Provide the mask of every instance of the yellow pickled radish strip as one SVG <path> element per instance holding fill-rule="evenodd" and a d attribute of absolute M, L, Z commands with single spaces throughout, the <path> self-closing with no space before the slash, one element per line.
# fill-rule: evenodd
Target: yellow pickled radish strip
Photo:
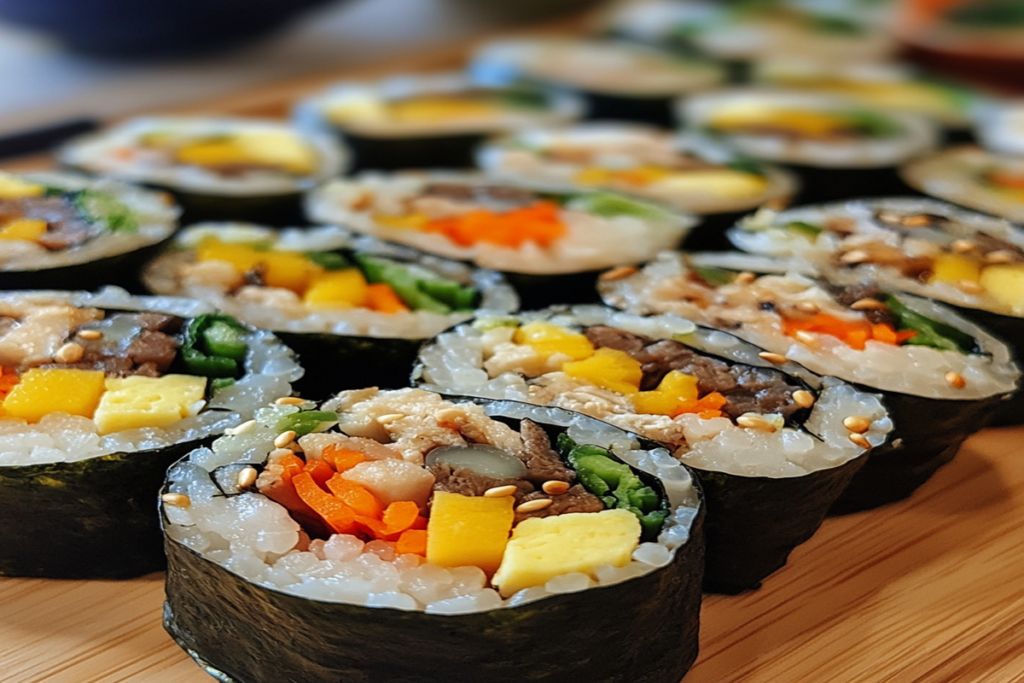
<path fill-rule="evenodd" d="M 622 394 L 634 394 L 638 392 L 643 377 L 642 364 L 623 351 L 607 348 L 600 348 L 590 357 L 584 360 L 563 363 L 562 369 L 567 375 Z"/>
<path fill-rule="evenodd" d="M 639 392 L 632 397 L 632 401 L 638 413 L 667 415 L 674 417 L 687 403 L 696 402 L 698 398 L 698 378 L 683 373 L 677 370 L 673 370 L 664 376 L 656 390 Z"/>
<path fill-rule="evenodd" d="M 981 266 L 976 260 L 956 253 L 946 253 L 937 257 L 933 263 L 931 276 L 928 282 L 957 282 L 961 281 L 978 282 L 981 275 Z"/>
<path fill-rule="evenodd" d="M 1024 264 L 989 265 L 983 269 L 980 276 L 980 284 L 990 296 L 1012 308 L 1016 314 L 1024 311 Z"/>
<path fill-rule="evenodd" d="M 296 175 L 307 175 L 316 171 L 317 154 L 304 140 L 287 131 L 241 132 L 227 137 L 200 140 L 186 144 L 176 150 L 176 158 L 179 163 L 203 166 L 252 165 L 279 168 Z"/>
<path fill-rule="evenodd" d="M 761 194 L 767 190 L 768 182 L 764 177 L 731 169 L 709 169 L 697 171 L 674 173 L 663 177 L 656 182 L 659 188 L 681 193 L 695 193 L 699 192 L 727 198 L 738 198 Z"/>
<path fill-rule="evenodd" d="M 640 523 L 636 515 L 624 509 L 610 509 L 595 513 L 570 513 L 554 516 L 526 519 L 516 526 L 505 550 L 504 557 L 492 581 L 502 596 L 507 598 L 522 589 L 542 585 L 554 577 L 573 572 L 581 572 L 594 577 L 597 567 L 604 565 L 622 567 L 628 564 L 639 542 L 641 531 Z"/>
<path fill-rule="evenodd" d="M 249 245 L 223 242 L 214 237 L 208 237 L 200 242 L 196 251 L 196 258 L 200 261 L 210 261 L 215 260 L 230 263 L 238 271 L 244 273 L 255 267 L 259 262 L 262 254 Z"/>
<path fill-rule="evenodd" d="M 377 214 L 372 217 L 375 222 L 383 227 L 391 228 L 417 230 L 421 230 L 426 226 L 429 221 L 428 217 L 423 214 L 415 213 L 406 215 L 397 215 Z"/>
<path fill-rule="evenodd" d="M 595 167 L 583 168 L 574 178 L 574 183 L 586 185 L 603 185 L 615 182 L 638 186 L 647 186 L 674 174 L 666 168 L 652 165 L 642 165 L 631 169 L 624 169 L 618 170 Z"/>
<path fill-rule="evenodd" d="M 207 238 L 201 242 L 197 249 L 197 260 L 202 261 L 214 260 L 230 263 L 238 272 L 243 273 L 260 268 L 263 280 L 267 286 L 289 289 L 301 295 L 314 278 L 322 269 L 302 254 L 296 252 L 259 250 L 248 244 L 226 243 L 214 238 Z"/>
<path fill-rule="evenodd" d="M 532 346 L 542 357 L 547 358 L 555 354 L 561 354 L 578 361 L 588 358 L 594 354 L 594 346 L 583 334 L 577 333 L 551 323 L 540 321 L 535 321 L 517 328 L 513 340 L 516 344 Z"/>
<path fill-rule="evenodd" d="M 791 131 L 806 137 L 827 137 L 849 127 L 849 120 L 841 114 L 823 111 L 743 106 L 724 109 L 716 113 L 709 122 L 712 127 L 726 131 L 750 128 L 767 127 L 777 130 Z"/>
<path fill-rule="evenodd" d="M 18 219 L 4 225 L 0 230 L 0 240 L 11 240 L 36 241 L 47 231 L 47 222 L 42 220 L 32 219 Z"/>
<path fill-rule="evenodd" d="M 425 96 L 392 102 L 389 108 L 389 113 L 394 120 L 401 122 L 436 122 L 462 118 L 474 118 L 494 115 L 500 111 L 493 103 L 485 100 L 464 97 L 444 96 Z"/>
<path fill-rule="evenodd" d="M 3 403 L 4 412 L 13 417 L 19 417 L 31 422 L 37 422 L 48 414 L 58 412 L 89 418 L 93 417 L 105 388 L 104 372 L 69 368 L 34 368 L 23 373 L 18 384 L 13 387 Z"/>
<path fill-rule="evenodd" d="M 362 307 L 366 304 L 369 292 L 367 280 L 359 270 L 352 268 L 343 270 L 323 272 L 315 277 L 303 298 L 304 303 L 312 307 L 325 308 L 349 308 Z"/>
<path fill-rule="evenodd" d="M 15 199 L 37 197 L 42 196 L 45 190 L 44 186 L 26 181 L 13 175 L 5 173 L 0 173 L 0 199 Z"/>
<path fill-rule="evenodd" d="M 427 545 L 426 556 L 429 563 L 443 567 L 476 566 L 492 575 L 501 564 L 514 519 L 513 496 L 493 497 L 470 497 L 448 492 L 439 491 L 434 493 L 427 530 Z"/>
<path fill-rule="evenodd" d="M 106 391 L 100 399 L 93 418 L 101 435 L 125 430 L 149 427 L 166 428 L 197 412 L 205 395 L 207 378 L 172 374 L 157 378 L 140 376 L 105 379 Z"/>

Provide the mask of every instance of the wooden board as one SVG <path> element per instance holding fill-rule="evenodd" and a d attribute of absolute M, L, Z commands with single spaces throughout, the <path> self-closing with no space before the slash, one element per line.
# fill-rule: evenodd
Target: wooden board
<path fill-rule="evenodd" d="M 1024 428 L 983 431 L 968 441 L 955 460 L 906 502 L 878 510 L 827 521 L 817 535 L 795 552 L 787 566 L 767 580 L 761 590 L 736 597 L 708 596 L 704 602 L 700 658 L 684 683 L 1020 683 L 1024 673 Z M 162 575 L 122 582 L 100 582 L 0 579 L 0 678 L 6 683 L 207 683 L 212 680 L 170 640 L 161 627 Z"/>
<path fill-rule="evenodd" d="M 709 596 L 704 603 L 701 656 L 685 683 L 1019 683 L 1024 680 L 1024 428 L 986 431 L 969 440 L 956 459 L 909 501 L 880 510 L 827 521 L 817 535 L 794 553 L 788 566 L 769 579 L 761 590 L 738 597 Z M 161 628 L 162 574 L 124 582 L 0 579 L 0 679 L 5 683 L 203 683 L 211 680 L 170 639 Z M 294 99 L 340 77 L 374 77 L 395 69 L 435 70 L 458 67 L 466 47 L 462 45 L 360 71 L 318 75 L 209 102 L 185 104 L 175 111 L 282 116 Z M 6 165 L 10 168 L 36 168 L 49 164 L 43 156 Z M 578 20 L 545 28 L 558 32 L 579 26 Z"/>

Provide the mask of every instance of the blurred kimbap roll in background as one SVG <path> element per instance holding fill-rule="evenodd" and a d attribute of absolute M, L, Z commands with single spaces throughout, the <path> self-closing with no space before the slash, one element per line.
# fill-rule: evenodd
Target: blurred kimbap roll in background
<path fill-rule="evenodd" d="M 94 289 L 109 284 L 139 290 L 138 271 L 177 230 L 180 211 L 168 194 L 140 189 L 116 182 L 63 173 L 42 173 L 17 175 L 0 172 L 0 290 L 36 289 L 60 287 Z"/>
<path fill-rule="evenodd" d="M 205 220 L 251 220 L 277 225 L 302 223 L 302 194 L 346 170 L 348 155 L 330 135 L 302 131 L 279 121 L 218 117 L 150 117 L 132 119 L 103 131 L 71 141 L 57 153 L 61 164 L 85 173 L 149 186 L 171 192 L 184 209 L 183 223 Z"/>
<path fill-rule="evenodd" d="M 146 267 L 144 279 L 150 290 L 157 294 L 193 297 L 256 327 L 272 330 L 305 360 L 322 359 L 317 371 L 308 374 L 295 386 L 304 396 L 324 398 L 337 389 L 375 385 L 383 387 L 405 387 L 421 342 L 483 310 L 498 315 L 518 310 L 518 300 L 514 291 L 499 274 L 331 226 L 278 230 L 250 224 L 203 223 L 186 228 L 166 252 Z"/>
<path fill-rule="evenodd" d="M 394 76 L 378 82 L 342 83 L 299 104 L 295 115 L 301 124 L 315 127 L 337 134 L 353 153 L 353 170 L 377 169 L 392 170 L 407 168 L 460 168 L 473 166 L 473 150 L 488 136 L 531 126 L 564 123 L 580 118 L 583 107 L 579 99 L 568 93 L 527 86 L 489 87 L 476 84 L 464 74 L 454 74 Z"/>
<path fill-rule="evenodd" d="M 553 303 L 597 301 L 595 283 L 598 272 L 612 266 L 642 263 L 664 249 L 677 247 L 698 219 L 671 206 L 608 191 L 570 190 L 493 179 L 477 174 L 403 172 L 394 174 L 364 173 L 352 179 L 335 180 L 311 194 L 307 206 L 310 219 L 316 222 L 339 225 L 386 240 L 405 244 L 431 254 L 474 263 L 478 267 L 501 271 L 516 289 L 526 307 L 539 307 Z"/>
<path fill-rule="evenodd" d="M 923 115 L 872 108 L 842 98 L 812 93 L 751 88 L 729 90 L 693 96 L 680 104 L 681 117 L 690 133 L 719 143 L 741 154 L 758 160 L 783 164 L 799 173 L 802 186 L 801 201 L 823 201 L 854 196 L 907 192 L 897 173 L 897 167 L 934 149 L 940 140 L 937 124 Z"/>
<path fill-rule="evenodd" d="M 722 85 L 726 75 L 723 67 L 710 60 L 681 55 L 630 42 L 575 38 L 532 38 L 485 43 L 472 57 L 469 70 L 479 82 L 503 85 L 526 82 L 562 89 L 582 96 L 585 103 L 585 116 L 589 119 L 615 119 L 671 127 L 675 124 L 673 103 L 676 98 Z"/>
<path fill-rule="evenodd" d="M 903 291 L 949 304 L 961 315 L 1010 344 L 1018 358 L 1024 357 L 1024 231 L 1006 220 L 971 212 L 937 200 L 910 198 L 886 198 L 860 200 L 794 209 L 776 214 L 766 211 L 740 222 L 729 236 L 740 249 L 763 254 L 796 255 L 813 264 L 829 282 L 842 286 L 870 285 L 889 291 Z M 991 417 L 995 424 L 1021 424 L 1024 419 L 1024 397 L 1019 393 L 1003 407 L 993 409 Z M 965 377 L 945 375 L 952 388 L 962 392 L 972 391 Z M 965 340 L 950 346 L 968 351 L 971 345 Z"/>
<path fill-rule="evenodd" d="M 1024 222 L 1024 155 L 995 153 L 975 146 L 959 146 L 938 152 L 907 164 L 900 171 L 902 177 L 909 186 L 924 194 L 1013 221 Z"/>
<path fill-rule="evenodd" d="M 703 565 L 703 500 L 691 473 L 659 446 L 581 414 L 505 401 L 455 401 L 416 388 L 386 392 L 374 388 L 343 392 L 321 406 L 302 401 L 263 408 L 251 428 L 194 451 L 169 470 L 162 506 L 169 562 L 165 626 L 177 643 L 211 674 L 254 683 L 364 681 L 371 683 L 414 683 L 440 679 L 465 683 L 560 682 L 577 679 L 605 683 L 678 683 L 696 659 Z M 230 613 L 231 629 L 221 626 Z"/>
<path fill-rule="evenodd" d="M 638 314 L 672 313 L 728 332 L 823 375 L 832 375 L 867 390 L 881 393 L 895 427 L 890 442 L 873 450 L 867 462 L 832 508 L 833 512 L 853 512 L 906 498 L 954 455 L 963 441 L 987 423 L 1006 397 L 1017 390 L 1020 372 L 1007 345 L 947 306 L 904 293 L 888 292 L 873 284 L 834 285 L 795 271 L 793 261 L 730 253 L 687 254 L 665 252 L 635 275 L 601 282 L 602 297 L 610 304 Z M 867 424 L 852 418 L 847 426 L 855 433 Z"/>
<path fill-rule="evenodd" d="M 291 383 L 303 375 L 290 350 L 268 332 L 256 330 L 197 301 L 166 297 L 133 297 L 114 287 L 99 292 L 33 291 L 0 294 L 0 564 L 0 575 L 57 578 L 128 578 L 163 569 L 164 559 L 154 497 L 169 465 L 208 439 L 243 424 L 271 399 L 290 393 Z"/>
<path fill-rule="evenodd" d="M 832 378 L 824 379 L 774 353 L 766 352 L 727 333 L 703 327 L 676 315 L 638 316 L 599 306 L 574 306 L 498 318 L 479 318 L 440 335 L 422 350 L 415 378 L 426 388 L 442 392 L 521 401 L 582 412 L 665 445 L 673 455 L 698 473 L 708 504 L 706 591 L 735 593 L 760 587 L 761 581 L 785 564 L 792 549 L 812 536 L 830 508 L 866 460 L 866 453 L 885 442 L 894 425 L 879 397 Z M 859 421 L 856 433 L 847 426 L 851 419 Z"/>
<path fill-rule="evenodd" d="M 549 184 L 554 187 L 600 189 L 626 193 L 674 206 L 701 216 L 701 223 L 687 236 L 686 245 L 690 250 L 725 245 L 724 230 L 748 211 L 768 202 L 786 202 L 797 192 L 798 182 L 793 174 L 773 166 L 741 157 L 719 147 L 696 144 L 693 140 L 657 129 L 634 124 L 594 123 L 567 128 L 529 129 L 493 141 L 482 147 L 478 155 L 480 166 L 491 176 L 515 181 Z"/>

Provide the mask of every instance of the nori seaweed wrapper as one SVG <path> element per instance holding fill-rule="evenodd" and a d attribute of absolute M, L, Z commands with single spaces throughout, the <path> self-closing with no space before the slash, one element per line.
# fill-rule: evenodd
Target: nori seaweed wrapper
<path fill-rule="evenodd" d="M 649 124 L 665 128 L 675 127 L 675 96 L 655 96 L 645 97 L 577 90 L 586 103 L 587 119 L 592 120 L 609 120 L 630 121 Z"/>
<path fill-rule="evenodd" d="M 475 149 L 490 135 L 484 132 L 427 136 L 397 136 L 393 137 L 361 135 L 351 132 L 343 132 L 336 129 L 337 134 L 351 149 L 353 156 L 353 171 L 374 170 L 396 170 L 410 168 L 454 168 L 473 167 Z"/>
<path fill-rule="evenodd" d="M 173 187 L 163 187 L 154 185 L 155 188 L 164 190 L 173 194 L 177 203 L 183 208 L 182 225 L 204 221 L 251 221 L 276 226 L 301 226 L 310 224 L 305 220 L 303 208 L 304 193 L 299 191 L 280 194 L 252 195 L 239 196 L 196 193 Z"/>
<path fill-rule="evenodd" d="M 597 291 L 597 282 L 602 270 L 547 275 L 526 273 L 506 272 L 501 273 L 512 286 L 520 297 L 521 307 L 528 310 L 544 308 L 555 304 L 600 303 L 600 298 Z"/>
<path fill-rule="evenodd" d="M 1024 321 L 1021 317 L 1001 314 L 974 308 L 970 308 L 943 302 L 942 303 L 953 308 L 961 315 L 988 330 L 1008 345 L 1019 363 L 1024 362 Z M 1024 389 L 1021 389 L 1007 400 L 992 406 L 993 413 L 986 425 L 991 427 L 1014 426 L 1024 424 Z"/>
<path fill-rule="evenodd" d="M 857 197 L 874 196 L 923 196 L 904 182 L 898 172 L 898 167 L 860 168 L 834 168 L 790 164 L 785 166 L 799 176 L 801 185 L 798 198 L 801 203 L 819 203 L 845 200 Z"/>
<path fill-rule="evenodd" d="M 277 683 L 291 679 L 314 683 L 358 680 L 364 683 L 425 683 L 442 680 L 460 683 L 546 682 L 586 680 L 598 683 L 679 683 L 697 658 L 703 563 L 703 508 L 692 521 L 689 542 L 677 548 L 671 564 L 618 584 L 551 596 L 519 606 L 468 614 L 441 615 L 307 599 L 251 583 L 167 536 L 164 541 L 168 559 L 164 625 L 169 634 L 204 670 L 225 683 Z M 637 471 L 644 480 L 662 489 L 656 478 Z M 548 434 L 565 429 L 545 424 Z"/>
<path fill-rule="evenodd" d="M 734 225 L 742 218 L 757 209 L 700 215 L 700 222 L 689 232 L 682 245 L 682 250 L 689 252 L 714 251 L 723 251 L 730 250 L 732 246 L 725 232 Z"/>
<path fill-rule="evenodd" d="M 61 462 L 21 466 L 0 466 L 0 575 L 7 576 L 78 579 L 126 579 L 161 570 L 165 567 L 159 522 L 154 500 L 170 464 L 205 442 L 190 441 L 161 448 L 127 453 L 116 453 L 74 462 Z"/>

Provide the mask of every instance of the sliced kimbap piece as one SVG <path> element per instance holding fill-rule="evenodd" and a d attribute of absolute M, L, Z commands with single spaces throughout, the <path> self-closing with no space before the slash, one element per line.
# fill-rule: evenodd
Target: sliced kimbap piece
<path fill-rule="evenodd" d="M 819 270 L 828 281 L 841 286 L 873 285 L 887 291 L 903 291 L 953 306 L 957 313 L 1010 344 L 1017 359 L 1024 358 L 1024 233 L 1019 226 L 1002 219 L 974 213 L 937 200 L 899 197 L 860 200 L 800 208 L 778 213 L 763 211 L 741 222 L 729 233 L 733 243 L 745 251 L 797 256 Z M 1024 395 L 1019 393 L 993 413 L 993 424 L 1024 424 Z M 951 374 L 950 383 L 953 389 L 970 390 Z"/>
<path fill-rule="evenodd" d="M 317 364 L 317 371 L 308 374 L 295 385 L 304 396 L 324 399 L 339 388 L 406 386 L 421 342 L 449 327 L 472 317 L 480 310 L 500 315 L 518 310 L 518 296 L 499 274 L 331 226 L 278 230 L 250 224 L 204 223 L 182 230 L 172 247 L 148 265 L 143 278 L 152 293 L 192 297 L 255 327 L 272 330 L 307 362 Z"/>
<path fill-rule="evenodd" d="M 643 263 L 661 250 L 676 247 L 696 221 L 693 216 L 672 207 L 609 191 L 569 190 L 504 181 L 473 174 L 403 172 L 392 174 L 365 173 L 355 178 L 330 182 L 311 195 L 306 208 L 311 221 L 336 224 L 386 240 L 408 245 L 434 255 L 471 262 L 477 266 L 502 272 L 518 291 L 525 307 L 539 307 L 553 303 L 597 301 L 594 284 L 598 271 L 614 265 Z"/>
<path fill-rule="evenodd" d="M 473 166 L 473 150 L 488 136 L 531 126 L 567 123 L 581 116 L 582 103 L 571 94 L 527 86 L 489 87 L 476 84 L 463 74 L 443 74 L 431 76 L 404 75 L 375 82 L 340 83 L 300 104 L 295 115 L 300 124 L 328 131 L 340 137 L 352 152 L 354 169 L 457 168 Z"/>
<path fill-rule="evenodd" d="M 57 156 L 64 165 L 88 173 L 171 191 L 184 209 L 183 223 L 207 220 L 250 220 L 279 225 L 298 223 L 302 218 L 301 205 L 303 193 L 346 170 L 347 154 L 330 135 L 303 131 L 275 120 L 203 117 L 148 117 L 132 119 L 106 130 L 73 140 L 63 147 Z"/>
<path fill-rule="evenodd" d="M 271 398 L 290 393 L 290 383 L 303 374 L 287 348 L 270 333 L 251 328 L 196 301 L 166 297 L 133 297 L 115 287 L 97 293 L 44 291 L 0 294 L 0 575 L 57 578 L 129 578 L 162 569 L 164 565 L 159 524 L 152 500 L 169 465 L 208 439 L 245 423 Z"/>
<path fill-rule="evenodd" d="M 907 191 L 896 171 L 898 166 L 933 149 L 939 140 L 936 122 L 919 114 L 890 111 L 869 107 L 842 98 L 812 93 L 748 88 L 698 95 L 680 104 L 681 116 L 690 132 L 721 144 L 743 155 L 762 161 L 785 164 L 799 173 L 802 185 L 801 199 L 805 201 L 823 201 L 858 195 L 890 194 Z"/>
<path fill-rule="evenodd" d="M 895 427 L 890 442 L 875 449 L 831 511 L 848 513 L 906 498 L 939 467 L 949 461 L 966 438 L 981 428 L 1008 395 L 1017 389 L 1020 373 L 1009 347 L 946 305 L 903 293 L 889 293 L 872 284 L 837 286 L 792 271 L 788 262 L 732 253 L 692 255 L 666 252 L 634 274 L 600 283 L 605 302 L 638 314 L 675 314 L 728 332 L 823 375 L 832 375 L 869 391 L 881 393 Z M 847 426 L 854 434 L 866 424 L 854 419 Z"/>
<path fill-rule="evenodd" d="M 878 396 L 863 392 L 835 378 L 825 378 L 723 332 L 698 326 L 673 314 L 645 318 L 598 306 L 577 306 L 496 318 L 479 318 L 440 335 L 422 350 L 415 377 L 426 389 L 548 405 L 581 412 L 665 445 L 673 455 L 698 473 L 708 504 L 706 590 L 731 593 L 757 588 L 767 576 L 784 565 L 792 549 L 812 536 L 829 509 L 864 462 L 867 451 L 884 443 L 893 426 Z M 844 423 L 852 418 L 864 422 L 864 431 L 851 432 Z"/>
<path fill-rule="evenodd" d="M 1024 101 L 1017 99 L 998 102 L 993 102 L 978 110 L 975 117 L 975 132 L 980 144 L 993 152 L 1009 155 L 1024 155 Z"/>
<path fill-rule="evenodd" d="M 504 85 L 526 82 L 566 90 L 584 97 L 587 118 L 633 121 L 667 127 L 675 126 L 673 102 L 678 97 L 719 86 L 725 79 L 725 69 L 712 61 L 683 56 L 634 43 L 593 39 L 547 38 L 530 38 L 500 41 L 484 44 L 471 59 L 470 72 L 482 83 Z"/>
<path fill-rule="evenodd" d="M 543 183 L 556 187 L 599 189 L 626 193 L 672 205 L 682 210 L 702 215 L 702 222 L 686 239 L 688 250 L 726 246 L 724 231 L 749 210 L 771 201 L 784 201 L 797 192 L 797 180 L 792 174 L 775 167 L 739 157 L 719 148 L 706 149 L 686 138 L 653 128 L 638 125 L 593 123 L 569 128 L 529 129 L 495 140 L 481 148 L 478 155 L 480 165 L 489 175 L 514 181 Z"/>
<path fill-rule="evenodd" d="M 111 283 L 137 290 L 139 269 L 177 229 L 179 211 L 168 194 L 143 190 L 118 183 L 62 173 L 41 173 L 17 175 L 0 172 L 0 290 L 36 289 L 61 285 L 91 290 Z"/>
<path fill-rule="evenodd" d="M 905 165 L 900 172 L 907 185 L 925 194 L 972 209 L 1019 222 L 1024 222 L 1024 157 L 1014 154 L 1006 154 L 989 151 L 973 146 L 961 146 L 942 151 Z"/>
<path fill-rule="evenodd" d="M 193 452 L 170 469 L 161 504 L 169 563 L 164 625 L 172 636 L 202 667 L 219 679 L 250 683 L 363 681 L 369 683 L 568 681 L 678 683 L 696 658 L 703 554 L 703 500 L 691 473 L 660 446 L 580 414 L 506 401 L 449 400 L 422 390 L 379 391 L 375 388 L 343 392 L 319 408 L 310 402 L 262 408 L 253 427 Z"/>

